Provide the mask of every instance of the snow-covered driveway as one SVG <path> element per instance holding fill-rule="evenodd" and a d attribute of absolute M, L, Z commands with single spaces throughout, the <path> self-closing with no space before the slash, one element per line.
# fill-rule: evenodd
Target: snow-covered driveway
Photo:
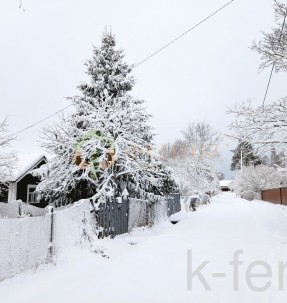
<path fill-rule="evenodd" d="M 287 207 L 279 206 L 263 202 L 250 202 L 236 198 L 231 192 L 215 197 L 210 205 L 202 207 L 196 212 L 182 215 L 182 219 L 176 226 L 166 223 L 149 230 L 138 230 L 129 235 L 124 235 L 112 240 L 100 241 L 102 246 L 106 247 L 109 259 L 76 249 L 67 252 L 60 257 L 57 265 L 38 269 L 35 273 L 27 272 L 0 283 L 0 303 L 24 303 L 65 302 L 70 303 L 111 302 L 124 303 L 135 302 L 139 303 L 168 302 L 241 302 L 264 302 L 281 303 L 287 301 L 287 265 L 284 273 L 280 272 L 280 260 L 287 264 Z M 286 280 L 282 291 L 278 290 L 282 280 Z M 236 257 L 239 261 L 238 266 L 230 264 Z M 200 277 L 204 280 L 210 290 L 205 289 Z M 266 275 L 257 278 L 252 276 L 257 273 Z M 265 285 L 267 290 L 258 292 Z M 258 261 L 264 261 L 264 263 L 253 263 Z"/>

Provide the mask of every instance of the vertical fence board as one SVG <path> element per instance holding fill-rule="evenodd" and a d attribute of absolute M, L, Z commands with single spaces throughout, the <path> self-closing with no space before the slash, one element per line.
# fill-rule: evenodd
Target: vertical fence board
<path fill-rule="evenodd" d="M 282 204 L 287 206 L 287 188 L 282 188 Z"/>

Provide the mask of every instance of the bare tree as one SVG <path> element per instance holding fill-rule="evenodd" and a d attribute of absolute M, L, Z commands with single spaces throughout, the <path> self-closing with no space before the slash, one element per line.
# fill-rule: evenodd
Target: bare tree
<path fill-rule="evenodd" d="M 234 122 L 230 124 L 231 136 L 240 140 L 246 141 L 256 145 L 261 149 L 265 150 L 274 147 L 287 146 L 287 97 L 268 105 L 253 108 L 250 101 L 239 104 L 228 110 L 228 113 L 234 114 L 236 118 Z"/>
<path fill-rule="evenodd" d="M 287 26 L 286 22 L 287 12 L 287 3 L 282 3 L 274 0 L 275 16 L 276 22 L 276 27 L 272 28 L 271 33 L 263 33 L 263 39 L 258 42 L 253 42 L 252 49 L 258 52 L 261 56 L 262 63 L 259 68 L 264 69 L 274 64 L 275 71 L 282 71 L 287 72 Z"/>
<path fill-rule="evenodd" d="M 208 123 L 204 122 L 200 122 L 198 123 L 192 123 L 188 125 L 187 129 L 182 131 L 182 134 L 186 143 L 187 147 L 189 151 L 196 161 L 200 161 L 206 159 L 206 158 L 211 159 L 218 159 L 219 157 L 218 147 L 221 139 L 220 135 L 214 130 L 212 128 Z"/>
<path fill-rule="evenodd" d="M 180 186 L 180 190 L 183 196 L 187 196 L 199 192 L 205 193 L 208 192 L 216 192 L 218 185 L 218 179 L 217 166 L 220 156 L 218 150 L 221 138 L 219 134 L 206 122 L 199 123 L 192 123 L 188 125 L 187 129 L 182 131 L 183 139 L 177 140 L 172 144 L 164 145 L 161 151 L 163 157 L 173 169 Z"/>
<path fill-rule="evenodd" d="M 14 169 L 15 169 L 17 160 L 17 157 L 15 153 L 10 151 L 8 153 L 7 148 L 11 147 L 10 146 L 12 141 L 13 141 L 13 137 L 9 134 L 8 130 L 7 119 L 5 118 L 4 120 L 0 122 L 0 182 L 4 183 L 12 174 Z"/>
<path fill-rule="evenodd" d="M 273 148 L 287 147 L 287 96 L 268 105 L 256 106 L 254 107 L 250 101 L 235 105 L 232 109 L 228 109 L 228 113 L 235 115 L 235 121 L 230 124 L 230 136 L 239 140 L 250 142 L 263 151 L 270 150 Z M 270 33 L 263 33 L 264 37 L 261 41 L 253 43 L 252 49 L 258 52 L 261 56 L 262 62 L 259 69 L 263 69 L 272 65 L 276 71 L 283 71 L 287 72 L 287 26 L 286 22 L 287 12 L 287 4 L 274 0 L 275 16 L 277 26 L 272 29 Z"/>

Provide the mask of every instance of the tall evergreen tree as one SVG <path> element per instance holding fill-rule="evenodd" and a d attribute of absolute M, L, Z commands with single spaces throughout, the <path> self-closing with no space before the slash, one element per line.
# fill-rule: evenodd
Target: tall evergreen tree
<path fill-rule="evenodd" d="M 70 99 L 76 111 L 67 117 L 62 117 L 62 122 L 44 130 L 45 140 L 43 144 L 45 149 L 55 155 L 42 175 L 43 180 L 37 190 L 44 197 L 62 197 L 74 201 L 83 198 L 93 197 L 94 201 L 107 196 L 119 196 L 126 188 L 132 197 L 155 199 L 168 194 L 176 190 L 176 185 L 170 170 L 165 167 L 155 155 L 152 145 L 153 134 L 149 122 L 150 116 L 144 108 L 145 102 L 133 97 L 130 93 L 135 83 L 134 79 L 131 75 L 131 68 L 124 61 L 124 51 L 115 49 L 116 43 L 115 38 L 111 33 L 105 32 L 102 38 L 102 43 L 100 47 L 94 47 L 92 59 L 86 62 L 87 74 L 90 78 L 90 83 L 82 83 L 79 87 L 81 94 Z"/>
<path fill-rule="evenodd" d="M 261 164 L 261 161 L 258 155 L 255 154 L 253 146 L 249 142 L 243 141 L 241 141 L 233 152 L 234 152 L 232 159 L 231 168 L 232 171 L 239 169 L 240 169 L 241 165 L 241 151 L 242 153 L 242 165 L 245 166 L 253 165 L 254 166 Z"/>

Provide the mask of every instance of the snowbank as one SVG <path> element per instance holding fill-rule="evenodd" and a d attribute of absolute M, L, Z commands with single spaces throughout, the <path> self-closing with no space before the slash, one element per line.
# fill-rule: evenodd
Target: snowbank
<path fill-rule="evenodd" d="M 28 272 L 0 283 L 1 303 L 64 303 L 94 302 L 125 303 L 144 303 L 148 302 L 171 303 L 177 302 L 216 303 L 279 303 L 286 302 L 287 270 L 284 275 L 284 291 L 278 290 L 279 280 L 278 266 L 279 262 L 286 263 L 287 243 L 287 207 L 256 201 L 251 203 L 228 192 L 212 198 L 212 203 L 196 212 L 185 214 L 184 218 L 176 225 L 165 222 L 152 228 L 137 228 L 132 233 L 122 235 L 112 240 L 107 238 L 97 242 L 106 247 L 109 258 L 104 258 L 99 254 L 92 254 L 84 250 L 72 249 L 63 254 L 57 265 L 44 270 L 39 270 L 34 274 Z M 253 273 L 263 274 L 252 278 L 252 284 L 260 287 L 271 281 L 271 286 L 265 291 L 253 291 L 247 283 L 246 275 L 248 267 L 259 259 L 272 267 L 272 277 L 267 277 L 265 266 L 254 269 Z M 187 290 L 187 272 L 189 276 L 207 260 L 208 264 L 200 271 L 211 289 L 207 291 L 197 276 L 193 278 L 192 291 Z M 240 264 L 237 271 L 238 281 L 238 289 L 234 290 L 235 268 L 229 263 L 234 260 L 234 253 L 242 248 L 239 258 Z M 191 265 L 187 264 L 188 250 L 192 252 Z M 214 273 L 225 273 L 226 277 L 219 278 L 213 277 Z"/>

